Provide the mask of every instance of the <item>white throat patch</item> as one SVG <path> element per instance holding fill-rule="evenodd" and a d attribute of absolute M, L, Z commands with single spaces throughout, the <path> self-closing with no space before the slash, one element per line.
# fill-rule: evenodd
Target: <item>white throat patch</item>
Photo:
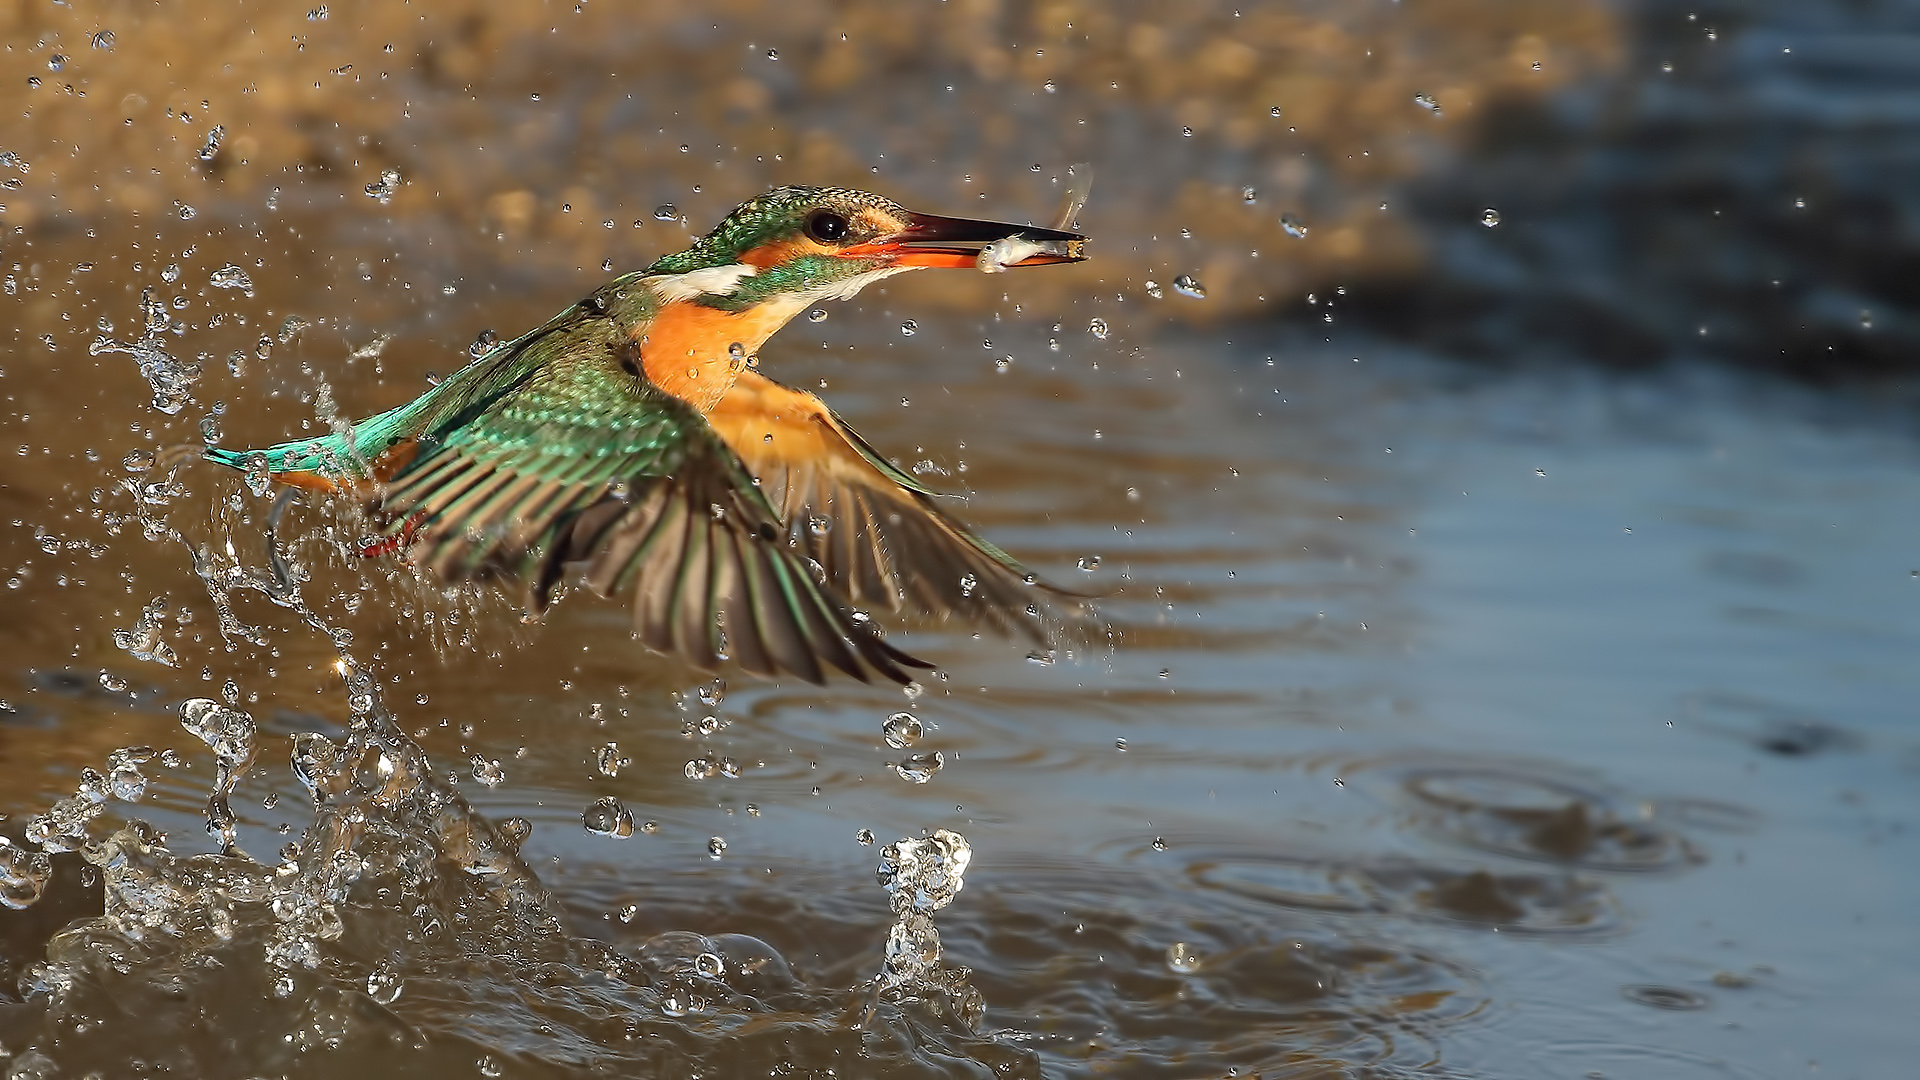
<path fill-rule="evenodd" d="M 729 295 L 746 279 L 758 274 L 755 265 L 737 264 L 699 269 L 676 275 L 657 275 L 646 278 L 641 281 L 664 303 L 690 300 L 703 295 Z"/>

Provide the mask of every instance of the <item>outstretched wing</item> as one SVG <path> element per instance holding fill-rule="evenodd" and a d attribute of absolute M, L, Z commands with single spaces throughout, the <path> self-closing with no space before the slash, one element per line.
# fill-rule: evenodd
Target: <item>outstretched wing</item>
<path fill-rule="evenodd" d="M 598 320 L 564 332 L 545 362 L 479 409 L 422 438 L 418 455 L 380 489 L 379 507 L 414 562 L 447 581 L 508 575 L 528 582 L 535 608 L 544 608 L 567 563 L 585 562 L 587 583 L 604 596 L 633 588 L 636 633 L 646 645 L 708 669 L 729 657 L 751 672 L 770 675 L 783 671 L 820 683 L 829 665 L 865 681 L 870 671 L 907 683 L 906 667 L 929 666 L 881 642 L 872 624 L 857 619 L 812 576 L 744 467 L 694 411 L 620 367 L 618 336 Z"/>
<path fill-rule="evenodd" d="M 970 531 L 936 504 L 937 494 L 887 461 L 814 395 L 783 386 L 753 371 L 744 371 L 706 420 L 760 482 L 762 491 L 785 522 L 787 535 L 825 570 L 827 581 L 854 603 L 899 610 L 910 606 L 943 617 L 959 616 L 1045 643 L 1041 603 L 1076 608 L 1085 598 L 1042 584 L 1013 557 Z"/>

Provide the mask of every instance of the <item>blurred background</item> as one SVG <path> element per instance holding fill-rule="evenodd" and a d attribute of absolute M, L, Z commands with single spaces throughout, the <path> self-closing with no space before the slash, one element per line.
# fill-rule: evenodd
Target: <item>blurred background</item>
<path fill-rule="evenodd" d="M 499 929 L 467 940 L 466 966 L 420 955 L 364 896 L 300 990 L 268 999 L 257 944 L 153 943 L 111 917 L 88 932 L 144 959 L 93 968 L 48 938 L 101 908 L 99 876 L 63 854 L 46 899 L 0 916 L 0 1074 L 343 1075 L 551 1075 L 846 1070 L 902 1075 L 1732 1077 L 1901 1076 L 1920 929 L 1916 822 L 1920 497 L 1912 369 L 1920 348 L 1920 6 L 1909 0 L 1728 4 L 1623 0 L 611 3 L 68 4 L 0 3 L 0 341 L 0 597 L 0 831 L 12 836 L 121 747 L 177 745 L 186 763 L 101 820 L 152 820 L 182 857 L 199 850 L 212 759 L 177 726 L 179 701 L 223 689 L 261 725 L 261 760 L 234 795 L 246 850 L 265 859 L 308 826 L 307 794 L 284 767 L 292 733 L 345 731 L 349 711 L 327 639 L 264 599 L 208 593 L 191 551 L 258 561 L 262 502 L 210 469 L 156 470 L 159 449 L 208 439 L 257 446 L 406 401 L 489 331 L 508 336 L 702 233 L 745 197 L 782 182 L 869 187 L 921 212 L 1048 222 L 1078 161 L 1092 163 L 1091 262 L 1042 273 L 910 275 L 786 329 L 762 354 L 768 373 L 821 394 L 902 466 L 969 498 L 962 515 L 1056 581 L 1105 593 L 1110 632 L 1039 655 L 953 627 L 902 625 L 896 639 L 944 668 L 920 698 L 878 688 L 707 684 L 631 643 L 620 607 L 577 597 L 537 628 L 494 593 L 445 598 L 389 567 L 334 556 L 320 506 L 292 519 L 314 609 L 377 662 L 395 717 L 484 815 L 532 823 L 524 851 L 576 951 L 481 963 Z M 886 1012 L 881 1037 L 846 1026 L 886 939 L 887 899 L 867 879 L 879 844 L 941 826 L 970 837 L 976 864 L 941 927 L 988 1009 L 978 1024 Z M 684 930 L 757 935 L 818 992 L 685 1019 L 648 998 L 565 999 L 555 985 L 597 985 L 582 940 L 638 951 Z M 923 719 L 943 766 L 913 784 L 881 725 L 903 708 Z M 582 808 L 609 796 L 654 825 L 624 846 L 582 829 Z M 366 986 L 377 955 L 410 987 L 392 999 Z"/>

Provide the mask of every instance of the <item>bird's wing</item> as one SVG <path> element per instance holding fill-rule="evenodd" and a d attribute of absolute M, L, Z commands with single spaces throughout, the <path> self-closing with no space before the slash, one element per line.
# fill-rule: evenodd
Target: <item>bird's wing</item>
<path fill-rule="evenodd" d="M 508 575 L 528 582 L 535 608 L 544 608 L 566 564 L 585 562 L 587 583 L 602 596 L 633 588 L 636 633 L 647 646 L 708 669 L 729 657 L 751 672 L 770 675 L 783 671 L 820 683 L 829 665 L 865 681 L 870 670 L 903 683 L 911 678 L 903 668 L 929 666 L 883 643 L 870 622 L 858 619 L 813 576 L 742 464 L 692 410 L 619 366 L 620 339 L 601 321 L 569 330 L 551 344 L 547 361 L 455 424 L 422 439 L 420 453 L 381 488 L 378 507 L 413 562 L 447 581 Z"/>
<path fill-rule="evenodd" d="M 1045 643 L 1042 601 L 1072 607 L 1086 598 L 1044 585 L 1007 553 L 976 535 L 936 505 L 937 494 L 886 460 L 814 395 L 788 388 L 750 370 L 744 371 L 706 420 L 760 482 L 762 491 L 784 520 L 786 534 L 824 570 L 827 581 L 856 605 L 879 605 L 895 611 L 910 606 L 944 618 L 956 615 Z"/>

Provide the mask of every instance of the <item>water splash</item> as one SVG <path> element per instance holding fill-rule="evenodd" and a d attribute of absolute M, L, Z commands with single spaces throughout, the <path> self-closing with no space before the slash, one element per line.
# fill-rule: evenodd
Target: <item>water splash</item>
<path fill-rule="evenodd" d="M 133 342 L 121 342 L 102 335 L 89 346 L 90 355 L 121 353 L 133 356 L 141 374 L 149 383 L 152 393 L 152 407 L 170 416 L 179 413 L 192 399 L 192 391 L 202 372 L 198 362 L 182 362 L 170 355 L 163 346 L 161 335 L 168 332 L 173 324 L 164 302 L 154 299 L 151 289 L 143 290 L 140 302 L 143 330 L 142 336 Z"/>
<path fill-rule="evenodd" d="M 887 938 L 881 972 L 875 978 L 877 999 L 893 1003 L 918 1002 L 928 1005 L 938 1015 L 950 1015 L 971 1029 L 984 1014 L 984 997 L 966 981 L 970 971 L 965 967 L 941 965 L 942 947 L 931 914 L 949 905 L 964 886 L 964 876 L 973 856 L 966 838 L 951 830 L 938 829 L 924 839 L 905 838 L 883 848 L 875 878 L 887 892 L 889 907 L 896 917 Z"/>

